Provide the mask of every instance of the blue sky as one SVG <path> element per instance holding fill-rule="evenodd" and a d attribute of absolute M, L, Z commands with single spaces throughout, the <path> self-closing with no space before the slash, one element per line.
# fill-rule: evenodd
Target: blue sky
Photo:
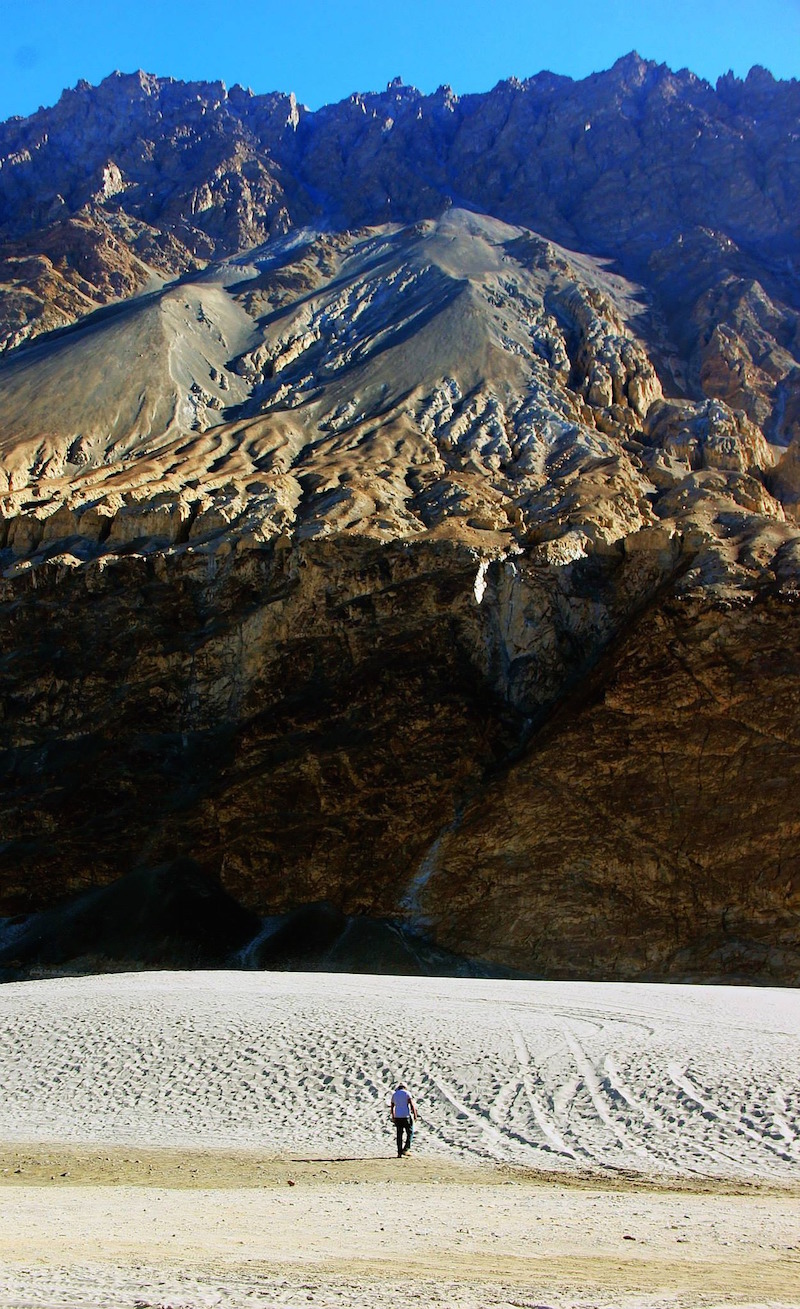
<path fill-rule="evenodd" d="M 116 68 L 126 72 L 140 68 L 164 76 L 238 82 L 256 91 L 291 90 L 313 108 L 360 90 L 380 89 L 395 75 L 427 92 L 446 82 L 460 93 L 490 89 L 501 77 L 525 77 L 545 69 L 579 78 L 606 67 L 631 49 L 674 68 L 687 67 L 712 81 L 729 68 L 742 77 L 757 62 L 781 78 L 800 76 L 800 0 L 533 0 L 396 0 L 391 4 L 362 0 L 134 0 L 122 3 L 95 0 L 5 0 L 0 23 L 0 119 L 54 103 L 63 88 L 83 77 L 94 84 Z"/>

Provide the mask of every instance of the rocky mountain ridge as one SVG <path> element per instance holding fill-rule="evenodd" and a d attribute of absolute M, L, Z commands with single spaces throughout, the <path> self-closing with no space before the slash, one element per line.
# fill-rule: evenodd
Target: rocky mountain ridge
<path fill-rule="evenodd" d="M 800 289 L 795 271 L 800 89 L 759 72 L 709 85 L 631 57 L 581 84 L 545 75 L 474 97 L 424 96 L 401 84 L 310 114 L 290 98 L 123 76 L 66 93 L 55 108 L 0 127 L 0 317 L 7 347 L 0 364 L 4 752 L 0 907 L 27 915 L 137 869 L 188 856 L 251 913 L 281 915 L 326 900 L 336 922 L 384 922 L 428 938 L 431 950 L 539 975 L 747 978 L 790 982 L 800 976 L 800 872 L 795 851 L 797 510 L 800 395 Z M 129 883 L 163 889 L 165 872 Z"/>

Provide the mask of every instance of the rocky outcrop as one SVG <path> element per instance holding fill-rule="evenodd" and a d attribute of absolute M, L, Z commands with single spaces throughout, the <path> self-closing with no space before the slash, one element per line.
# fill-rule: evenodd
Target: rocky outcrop
<path fill-rule="evenodd" d="M 122 76 L 68 93 L 54 110 L 0 128 L 0 216 L 24 311 L 7 299 L 8 350 L 0 364 L 0 631 L 3 797 L 0 801 L 0 913 L 27 916 L 79 896 L 82 958 L 107 886 L 126 873 L 153 909 L 164 867 L 190 856 L 215 903 L 242 907 L 229 944 L 202 941 L 203 959 L 229 959 L 255 919 L 286 917 L 251 963 L 316 959 L 301 939 L 309 922 L 328 924 L 320 959 L 488 967 L 549 976 L 706 978 L 795 982 L 800 976 L 800 898 L 791 792 L 797 781 L 794 617 L 800 567 L 797 383 L 800 367 L 791 221 L 797 178 L 784 130 L 797 90 L 758 75 L 710 86 L 632 58 L 579 85 L 544 76 L 478 97 L 425 96 L 400 85 L 310 115 L 290 99 Z M 47 966 L 38 917 L 13 926 L 35 966 Z M 80 177 L 57 150 L 70 133 L 84 154 Z M 113 299 L 66 330 L 47 330 Z M 176 959 L 197 945 L 177 934 Z"/>

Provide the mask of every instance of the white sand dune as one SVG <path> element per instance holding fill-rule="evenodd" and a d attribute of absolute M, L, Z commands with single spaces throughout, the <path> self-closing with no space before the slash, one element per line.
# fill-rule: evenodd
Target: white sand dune
<path fill-rule="evenodd" d="M 794 992 L 724 988 L 448 980 L 228 972 L 115 976 L 22 983 L 0 990 L 0 1309 L 254 1309 L 299 1309 L 375 1309 L 411 1303 L 465 1309 L 590 1309 L 709 1309 L 720 1306 L 800 1307 L 800 995 Z M 412 1156 L 396 1160 L 386 1105 L 393 1081 L 402 1074 L 416 1091 L 421 1119 Z"/>
<path fill-rule="evenodd" d="M 792 991 L 677 986 L 388 978 L 370 976 L 222 972 L 89 977 L 7 985 L 0 992 L 0 1141 L 250 1148 L 280 1156 L 365 1158 L 392 1153 L 387 1101 L 394 1081 L 402 1075 L 417 1094 L 420 1119 L 414 1147 L 420 1156 L 501 1163 L 546 1170 L 637 1173 L 652 1178 L 725 1177 L 789 1183 L 800 1180 L 800 994 Z"/>

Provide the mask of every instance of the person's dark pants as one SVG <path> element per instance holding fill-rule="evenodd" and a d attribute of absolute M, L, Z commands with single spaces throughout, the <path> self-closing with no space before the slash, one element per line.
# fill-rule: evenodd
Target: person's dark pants
<path fill-rule="evenodd" d="M 410 1149 L 413 1132 L 413 1120 L 410 1116 L 406 1118 L 396 1118 L 395 1121 L 397 1141 L 397 1155 L 399 1157 Z M 405 1145 L 403 1145 L 403 1136 L 405 1132 Z"/>

